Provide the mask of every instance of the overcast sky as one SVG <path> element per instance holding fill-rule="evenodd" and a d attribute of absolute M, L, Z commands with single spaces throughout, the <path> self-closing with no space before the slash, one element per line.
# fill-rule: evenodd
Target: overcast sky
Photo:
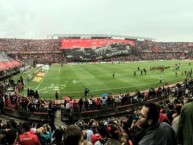
<path fill-rule="evenodd" d="M 47 38 L 48 35 L 57 34 L 111 34 L 153 38 L 157 41 L 189 41 L 193 42 L 193 0 L 0 0 L 0 37 L 15 38 Z"/>

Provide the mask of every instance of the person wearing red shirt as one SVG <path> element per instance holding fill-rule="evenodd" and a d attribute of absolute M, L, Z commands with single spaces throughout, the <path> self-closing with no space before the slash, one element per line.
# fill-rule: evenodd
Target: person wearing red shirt
<path fill-rule="evenodd" d="M 29 123 L 23 123 L 23 125 L 24 133 L 20 135 L 19 134 L 19 138 L 18 141 L 20 145 L 41 145 L 41 144 L 37 135 L 36 134 L 32 134 L 28 131 L 30 131 L 30 127 Z"/>

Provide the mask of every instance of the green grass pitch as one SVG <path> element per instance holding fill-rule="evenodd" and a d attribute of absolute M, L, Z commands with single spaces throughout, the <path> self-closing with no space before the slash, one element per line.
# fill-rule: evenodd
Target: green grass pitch
<path fill-rule="evenodd" d="M 86 87 L 90 90 L 89 96 L 96 96 L 94 97 L 100 96 L 104 93 L 121 94 L 136 91 L 137 89 L 141 90 L 145 90 L 151 87 L 155 87 L 162 86 L 166 80 L 171 84 L 182 81 L 186 78 L 185 74 L 182 74 L 182 71 L 189 70 L 192 68 L 193 64 L 189 66 L 189 61 L 180 61 L 175 60 L 171 61 L 160 61 L 138 62 L 130 62 L 116 63 L 86 64 L 66 64 L 62 66 L 60 65 L 52 65 L 49 70 L 45 72 L 45 76 L 39 82 L 32 80 L 27 83 L 25 87 L 26 88 L 23 94 L 26 94 L 26 89 L 29 87 L 33 89 L 38 89 L 39 93 L 42 98 L 53 99 L 55 98 L 55 92 L 58 91 L 60 99 L 66 96 L 70 96 L 74 98 L 79 98 L 84 96 L 84 91 Z M 163 72 L 159 71 L 161 70 L 150 71 L 150 67 L 157 67 L 162 65 L 171 67 Z M 141 69 L 146 68 L 148 74 L 144 75 L 140 75 L 140 71 L 137 70 L 138 66 Z M 176 78 L 175 72 L 176 72 L 175 68 L 175 64 L 180 64 L 180 69 L 177 71 L 178 75 Z M 160 76 L 162 76 L 162 84 L 159 83 Z M 134 77 L 134 71 L 138 72 Z M 113 73 L 115 73 L 115 77 L 113 79 Z"/>

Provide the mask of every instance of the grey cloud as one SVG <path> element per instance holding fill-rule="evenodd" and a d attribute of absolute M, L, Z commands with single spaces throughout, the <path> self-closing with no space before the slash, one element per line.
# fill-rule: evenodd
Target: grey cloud
<path fill-rule="evenodd" d="M 40 0 L 0 0 L 0 37 L 9 37 L 32 38 L 46 38 L 47 35 L 56 34 L 78 33 L 89 34 L 112 34 L 145 37 L 149 37 L 154 38 L 159 41 L 193 41 L 193 33 L 192 29 L 193 21 L 193 11 L 191 7 L 193 5 L 193 1 L 189 0 L 185 0 L 181 1 L 177 0 L 129 0 Z"/>

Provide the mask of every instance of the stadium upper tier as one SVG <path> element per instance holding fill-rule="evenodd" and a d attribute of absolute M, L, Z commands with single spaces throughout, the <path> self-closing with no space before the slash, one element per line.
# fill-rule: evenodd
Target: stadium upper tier
<path fill-rule="evenodd" d="M 60 50 L 60 46 L 59 45 L 58 40 L 47 39 L 43 40 L 39 40 L 25 39 L 0 39 L 0 50 L 2 50 L 6 52 L 31 52 L 38 51 L 36 52 L 45 51 L 51 51 Z"/>
<path fill-rule="evenodd" d="M 69 49 L 80 48 L 84 49 L 85 48 L 90 48 L 95 49 L 93 48 L 107 47 L 110 45 L 116 44 L 119 45 L 124 44 L 135 45 L 136 48 L 141 51 L 158 51 L 160 52 L 167 51 L 171 52 L 180 51 L 180 52 L 189 51 L 193 48 L 193 43 L 185 42 L 156 42 L 151 40 L 147 40 L 139 41 L 136 39 L 129 39 L 127 38 L 126 40 L 115 38 L 108 38 L 110 37 L 104 38 L 98 38 L 100 37 L 94 38 L 89 38 L 83 39 L 75 37 L 76 38 L 68 37 L 70 38 L 50 39 L 37 40 L 29 39 L 0 39 L 0 50 L 2 50 L 6 52 L 14 53 L 21 52 L 47 52 L 60 51 L 64 49 Z"/>

